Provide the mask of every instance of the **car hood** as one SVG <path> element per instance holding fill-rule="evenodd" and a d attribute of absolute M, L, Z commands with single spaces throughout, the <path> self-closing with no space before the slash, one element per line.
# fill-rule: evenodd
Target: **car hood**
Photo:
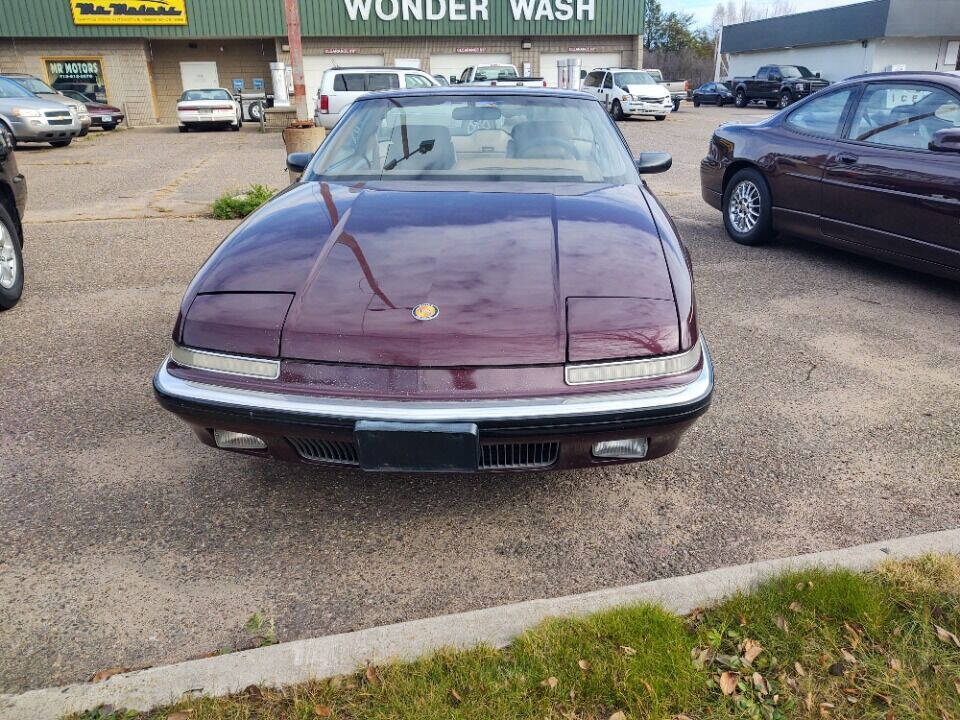
<path fill-rule="evenodd" d="M 0 98 L 0 109 L 7 111 L 13 108 L 26 108 L 47 111 L 64 110 L 64 104 L 37 97 L 15 97 L 11 98 Z"/>
<path fill-rule="evenodd" d="M 85 105 L 89 111 L 101 113 L 105 112 L 114 113 L 120 113 L 121 111 L 119 108 L 102 103 L 94 102 L 86 102 Z"/>
<path fill-rule="evenodd" d="M 54 93 L 37 93 L 38 97 L 47 100 L 52 103 L 54 103 L 71 106 L 75 108 L 79 111 L 87 112 L 85 104 L 77 100 Z"/>
<path fill-rule="evenodd" d="M 619 186 L 562 193 L 489 191 L 490 183 L 456 189 L 408 189 L 410 184 L 355 186 L 310 182 L 297 185 L 257 213 L 219 248 L 199 275 L 184 302 L 199 293 L 293 292 L 294 296 L 282 328 L 281 357 L 330 362 L 428 367 L 549 364 L 594 357 L 613 346 L 619 357 L 676 352 L 678 319 L 670 278 L 656 226 L 639 186 Z M 420 304 L 431 304 L 440 310 L 435 320 L 416 320 L 412 310 Z M 640 325 L 642 338 L 636 341 L 633 325 Z M 647 344 L 651 334 L 661 339 Z"/>
<path fill-rule="evenodd" d="M 669 97 L 669 91 L 661 85 L 650 85 L 632 84 L 625 87 L 630 94 L 646 97 L 663 98 Z"/>

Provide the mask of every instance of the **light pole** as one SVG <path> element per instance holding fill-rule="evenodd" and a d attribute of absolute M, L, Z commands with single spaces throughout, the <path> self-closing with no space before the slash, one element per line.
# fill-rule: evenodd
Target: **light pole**
<path fill-rule="evenodd" d="M 297 120 L 308 120 L 304 77 L 302 45 L 299 11 L 299 0 L 284 0 L 284 6 L 291 65 L 293 73 L 294 92 L 293 103 L 297 113 Z"/>

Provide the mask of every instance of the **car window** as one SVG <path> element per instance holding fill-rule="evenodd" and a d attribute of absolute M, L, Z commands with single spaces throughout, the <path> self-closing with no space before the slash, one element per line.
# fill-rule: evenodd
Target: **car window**
<path fill-rule="evenodd" d="M 788 125 L 799 131 L 828 137 L 839 137 L 842 129 L 842 121 L 845 107 L 855 88 L 847 88 L 824 95 L 818 95 L 789 114 L 786 121 Z"/>
<path fill-rule="evenodd" d="M 411 74 L 407 74 L 405 77 L 405 87 L 410 88 L 432 87 L 434 85 L 423 76 Z"/>
<path fill-rule="evenodd" d="M 616 73 L 614 77 L 615 83 L 618 87 L 625 87 L 628 85 L 654 85 L 658 82 L 646 72 L 635 72 Z"/>
<path fill-rule="evenodd" d="M 397 73 L 369 73 L 366 78 L 366 90 L 372 92 L 381 90 L 394 89 L 399 87 L 399 78 Z"/>
<path fill-rule="evenodd" d="M 612 76 L 609 72 L 605 76 L 603 84 L 603 88 L 608 89 L 613 87 L 612 82 Z"/>
<path fill-rule="evenodd" d="M 599 87 L 603 73 L 597 72 L 590 72 L 584 81 L 583 86 L 586 87 Z"/>
<path fill-rule="evenodd" d="M 34 77 L 19 77 L 15 80 L 32 93 L 39 94 L 56 94 L 55 90 L 45 83 Z"/>
<path fill-rule="evenodd" d="M 14 82 L 4 78 L 0 78 L 0 98 L 29 98 L 34 97 L 33 94 Z"/>
<path fill-rule="evenodd" d="M 460 77 L 459 83 L 467 83 L 469 80 L 470 74 L 472 70 L 472 67 L 467 67 L 463 72 Z"/>
<path fill-rule="evenodd" d="M 895 147 L 914 149 L 926 149 L 934 134 L 939 130 L 960 127 L 960 103 L 955 96 L 942 89 L 927 85 L 903 83 L 868 85 L 855 111 L 849 137 L 853 140 Z"/>
<path fill-rule="evenodd" d="M 189 90 L 184 92 L 181 97 L 181 100 L 190 101 L 213 100 L 232 100 L 233 98 L 227 90 L 219 89 L 204 89 L 202 90 Z"/>
<path fill-rule="evenodd" d="M 518 77 L 516 72 L 512 67 L 504 66 L 478 66 L 474 76 L 476 81 L 488 81 L 508 79 L 514 79 Z"/>
<path fill-rule="evenodd" d="M 345 92 L 366 92 L 366 73 L 340 73 L 335 76 L 334 85 L 334 91 Z"/>
<path fill-rule="evenodd" d="M 455 96 L 440 92 L 414 96 L 370 99 L 358 102 L 321 148 L 311 173 L 329 181 L 416 180 L 467 180 L 473 182 L 499 181 L 634 184 L 640 181 L 635 165 L 613 123 L 600 104 L 592 100 L 540 95 L 486 95 L 473 97 Z"/>

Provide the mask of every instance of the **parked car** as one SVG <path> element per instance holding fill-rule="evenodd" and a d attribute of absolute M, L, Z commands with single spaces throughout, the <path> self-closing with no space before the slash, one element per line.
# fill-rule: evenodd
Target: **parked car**
<path fill-rule="evenodd" d="M 623 120 L 633 115 L 652 116 L 661 121 L 671 112 L 673 103 L 669 91 L 657 82 L 647 73 L 640 70 L 621 68 L 597 68 L 588 73 L 582 82 L 582 90 L 597 98 L 616 120 Z"/>
<path fill-rule="evenodd" d="M 39 98 L 17 83 L 0 77 L 0 133 L 6 137 L 7 143 L 14 147 L 19 143 L 49 143 L 55 147 L 68 146 L 81 132 L 81 122 L 74 109 L 61 103 Z"/>
<path fill-rule="evenodd" d="M 662 71 L 658 69 L 644 69 L 643 71 L 650 75 L 659 84 L 665 87 L 670 93 L 673 104 L 673 111 L 678 111 L 683 100 L 687 99 L 690 95 L 691 85 L 689 80 L 671 81 L 665 81 Z"/>
<path fill-rule="evenodd" d="M 393 90 L 360 97 L 316 152 L 291 154 L 287 166 L 303 178 L 246 219 L 208 259 L 184 295 L 170 353 L 153 378 L 159 403 L 191 425 L 202 443 L 251 455 L 379 471 L 511 471 L 598 466 L 656 458 L 675 450 L 684 432 L 709 405 L 714 384 L 711 358 L 697 325 L 689 257 L 667 213 L 642 180 L 643 173 L 666 171 L 672 162 L 666 153 L 644 153 L 635 161 L 616 126 L 590 94 L 556 89 L 453 87 L 440 90 Z"/>
<path fill-rule="evenodd" d="M 693 91 L 692 98 L 694 107 L 698 107 L 702 104 L 713 104 L 722 107 L 723 105 L 734 101 L 734 95 L 726 85 L 718 82 L 709 82 L 702 85 Z"/>
<path fill-rule="evenodd" d="M 112 131 L 123 121 L 124 117 L 123 113 L 120 109 L 110 105 L 90 100 L 86 96 L 79 92 L 68 90 L 61 91 L 66 97 L 83 102 L 85 106 L 90 114 L 92 127 L 99 127 L 106 131 Z"/>
<path fill-rule="evenodd" d="M 768 108 L 783 108 L 802 98 L 814 93 L 830 85 L 828 81 L 820 78 L 819 73 L 815 74 L 805 67 L 796 65 L 766 65 L 760 67 L 756 75 L 751 77 L 735 77 L 731 83 L 737 107 L 746 107 L 749 102 L 764 101 Z"/>
<path fill-rule="evenodd" d="M 25 178 L 18 170 L 13 146 L 7 134 L 0 132 L 0 310 L 10 309 L 18 302 L 22 294 L 24 282 L 24 269 L 22 257 L 23 232 L 21 219 L 24 211 L 27 197 L 27 186 Z"/>
<path fill-rule="evenodd" d="M 27 74 L 17 73 L 0 73 L 0 78 L 5 78 L 18 84 L 29 92 L 42 99 L 60 103 L 75 109 L 81 125 L 80 137 L 85 136 L 89 131 L 92 121 L 89 113 L 84 103 L 68 97 L 37 78 Z"/>
<path fill-rule="evenodd" d="M 927 272 L 960 278 L 960 75 L 934 72 L 900 72 L 859 76 L 835 85 L 755 125 L 724 125 L 715 131 L 706 157 L 701 164 L 702 195 L 709 204 L 722 211 L 727 234 L 740 244 L 761 245 L 781 231 Z"/>
<path fill-rule="evenodd" d="M 243 115 L 241 105 L 228 89 L 221 88 L 212 88 L 208 89 L 195 89 L 184 91 L 177 105 L 178 128 L 181 133 L 185 133 L 192 129 L 208 128 L 212 127 L 229 128 L 234 131 L 239 131 L 243 123 Z"/>
<path fill-rule="evenodd" d="M 515 65 L 509 64 L 487 64 L 467 67 L 457 81 L 458 84 L 473 85 L 540 87 L 547 87 L 546 80 L 542 77 L 521 77 Z"/>
<path fill-rule="evenodd" d="M 429 74 L 416 68 L 376 66 L 378 67 L 348 67 L 327 69 L 322 77 L 315 104 L 314 120 L 316 125 L 331 129 L 354 101 L 365 93 L 391 89 L 435 87 L 440 84 Z"/>

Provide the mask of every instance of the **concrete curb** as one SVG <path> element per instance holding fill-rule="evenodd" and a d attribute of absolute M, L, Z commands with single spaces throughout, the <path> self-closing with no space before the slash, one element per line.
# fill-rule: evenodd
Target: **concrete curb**
<path fill-rule="evenodd" d="M 369 661 L 378 664 L 395 659 L 412 659 L 442 647 L 468 647 L 480 643 L 504 647 L 514 637 L 548 617 L 582 615 L 630 603 L 655 602 L 680 615 L 716 601 L 778 572 L 815 566 L 831 566 L 859 570 L 869 568 L 890 557 L 906 557 L 932 553 L 960 553 L 960 530 L 950 530 L 918 536 L 708 571 L 702 573 L 552 599 L 544 599 L 402 623 L 278 645 L 119 675 L 97 684 L 79 684 L 36 690 L 17 695 L 0 695 L 0 720 L 56 720 L 66 713 L 79 712 L 105 704 L 126 708 L 144 710 L 179 701 L 186 695 L 224 696 L 252 685 L 282 686 L 352 672 Z"/>

